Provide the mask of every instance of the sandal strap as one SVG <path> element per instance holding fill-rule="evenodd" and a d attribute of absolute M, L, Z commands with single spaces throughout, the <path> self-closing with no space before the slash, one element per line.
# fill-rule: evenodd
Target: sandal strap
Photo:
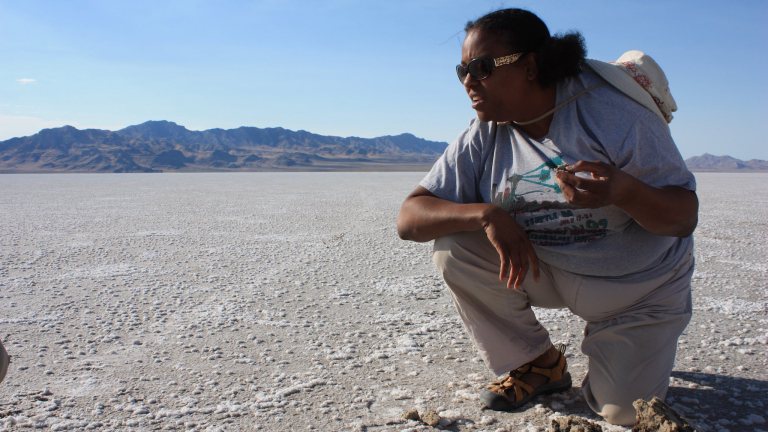
<path fill-rule="evenodd" d="M 530 365 L 527 373 L 534 373 L 540 375 L 545 376 L 551 381 L 557 381 L 561 379 L 567 370 L 567 365 L 565 359 L 565 357 L 561 354 L 556 364 L 549 368 L 543 368 Z"/>
<path fill-rule="evenodd" d="M 513 401 L 518 402 L 524 399 L 528 395 L 532 394 L 534 392 L 534 388 L 530 385 L 519 379 L 511 375 L 499 382 L 492 383 L 488 388 L 490 391 L 507 396 L 510 391 L 514 391 L 515 400 Z"/>
<path fill-rule="evenodd" d="M 558 345 L 559 356 L 557 361 L 553 366 L 546 368 L 535 366 L 529 363 L 526 364 L 511 372 L 513 374 L 518 376 L 529 373 L 533 373 L 547 377 L 551 381 L 556 381 L 561 379 L 567 371 L 567 365 L 564 354 L 564 346 Z"/>
<path fill-rule="evenodd" d="M 521 377 L 526 374 L 531 373 L 537 374 L 548 378 L 547 383 L 558 381 L 562 379 L 567 372 L 567 365 L 564 354 L 566 346 L 559 343 L 556 347 L 560 353 L 556 364 L 549 368 L 543 368 L 532 365 L 528 363 L 510 372 L 509 375 L 502 380 L 491 383 L 488 387 L 489 390 L 495 393 L 507 396 L 510 390 L 514 391 L 515 399 L 515 403 L 523 400 L 526 396 L 534 393 L 534 387 L 522 380 Z"/>

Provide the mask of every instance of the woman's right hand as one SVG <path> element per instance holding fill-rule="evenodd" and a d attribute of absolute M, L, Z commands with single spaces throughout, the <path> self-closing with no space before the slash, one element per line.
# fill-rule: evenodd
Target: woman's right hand
<path fill-rule="evenodd" d="M 497 206 L 485 203 L 457 203 L 439 198 L 423 187 L 419 186 L 405 199 L 401 207 L 397 222 L 398 235 L 403 239 L 421 242 L 433 240 L 439 237 L 458 232 L 483 229 L 488 239 L 499 255 L 500 263 L 499 280 L 506 281 L 507 287 L 519 289 L 531 268 L 534 278 L 538 280 L 539 274 L 538 259 L 532 245 L 523 229 L 509 213 Z"/>
<path fill-rule="evenodd" d="M 482 221 L 483 230 L 499 255 L 500 263 L 499 281 L 505 281 L 508 288 L 520 289 L 529 269 L 533 270 L 533 278 L 538 281 L 539 275 L 538 258 L 533 247 L 524 230 L 510 214 L 499 207 L 490 204 L 488 208 L 483 214 Z"/>

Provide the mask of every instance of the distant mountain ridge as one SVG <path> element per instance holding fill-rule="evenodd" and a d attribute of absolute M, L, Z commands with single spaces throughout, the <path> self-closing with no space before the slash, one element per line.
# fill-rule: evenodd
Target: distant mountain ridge
<path fill-rule="evenodd" d="M 148 172 L 171 171 L 244 171 L 298 169 L 332 170 L 337 169 L 396 169 L 400 167 L 428 167 L 446 149 L 447 143 L 426 140 L 407 134 L 369 138 L 324 136 L 301 130 L 295 131 L 279 128 L 240 127 L 235 129 L 212 129 L 201 131 L 192 131 L 171 121 L 149 121 L 114 131 L 95 129 L 79 129 L 69 126 L 42 130 L 35 135 L 0 141 L 0 172 Z"/>
<path fill-rule="evenodd" d="M 201 131 L 192 131 L 171 121 L 149 121 L 114 131 L 95 129 L 79 129 L 69 126 L 42 130 L 34 135 L 0 141 L 0 173 L 25 172 L 151 172 L 174 171 L 222 171 L 370 169 L 374 170 L 427 169 L 446 148 L 447 143 L 426 140 L 407 134 L 369 138 L 324 136 L 302 130 L 296 131 L 280 128 L 241 127 L 233 129 L 212 129 Z M 753 159 L 746 162 L 729 156 L 716 156 L 707 153 L 686 159 L 687 166 L 694 171 L 768 171 L 768 161 Z"/>
<path fill-rule="evenodd" d="M 763 171 L 768 170 L 768 161 L 755 159 L 745 161 L 734 158 L 730 156 L 717 156 L 706 153 L 700 156 L 696 156 L 686 159 L 685 162 L 688 168 L 693 171 Z"/>

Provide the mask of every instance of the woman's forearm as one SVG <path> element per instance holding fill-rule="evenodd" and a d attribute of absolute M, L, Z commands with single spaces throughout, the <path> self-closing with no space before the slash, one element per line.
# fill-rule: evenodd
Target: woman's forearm
<path fill-rule="evenodd" d="M 459 204 L 428 195 L 416 195 L 412 194 L 402 204 L 397 221 L 397 231 L 401 239 L 421 242 L 429 241 L 439 237 L 457 232 L 479 230 L 483 228 L 488 212 L 492 211 L 492 206 L 488 204 Z"/>
<path fill-rule="evenodd" d="M 697 225 L 698 219 L 698 199 L 695 192 L 679 187 L 672 186 L 663 188 L 655 188 L 635 179 L 637 183 L 632 188 L 631 192 L 626 194 L 626 198 L 615 204 L 620 208 L 628 213 L 638 224 L 651 233 L 668 236 L 685 237 L 692 234 Z"/>

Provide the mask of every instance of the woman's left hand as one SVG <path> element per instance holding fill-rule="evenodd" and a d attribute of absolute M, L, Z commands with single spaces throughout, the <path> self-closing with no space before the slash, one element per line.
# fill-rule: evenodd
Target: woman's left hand
<path fill-rule="evenodd" d="M 557 172 L 556 179 L 567 202 L 581 208 L 596 208 L 612 205 L 619 207 L 645 229 L 654 234 L 668 236 L 685 237 L 692 234 L 698 222 L 698 199 L 695 192 L 679 186 L 653 187 L 614 166 L 601 162 L 578 161 L 563 171 Z M 590 178 L 576 176 L 580 172 L 592 173 Z"/>
<path fill-rule="evenodd" d="M 581 208 L 597 208 L 609 205 L 620 205 L 631 193 L 634 184 L 637 180 L 632 176 L 611 165 L 596 161 L 578 161 L 567 169 L 556 174 L 557 181 L 567 202 Z M 576 176 L 580 172 L 591 173 L 591 178 Z"/>

